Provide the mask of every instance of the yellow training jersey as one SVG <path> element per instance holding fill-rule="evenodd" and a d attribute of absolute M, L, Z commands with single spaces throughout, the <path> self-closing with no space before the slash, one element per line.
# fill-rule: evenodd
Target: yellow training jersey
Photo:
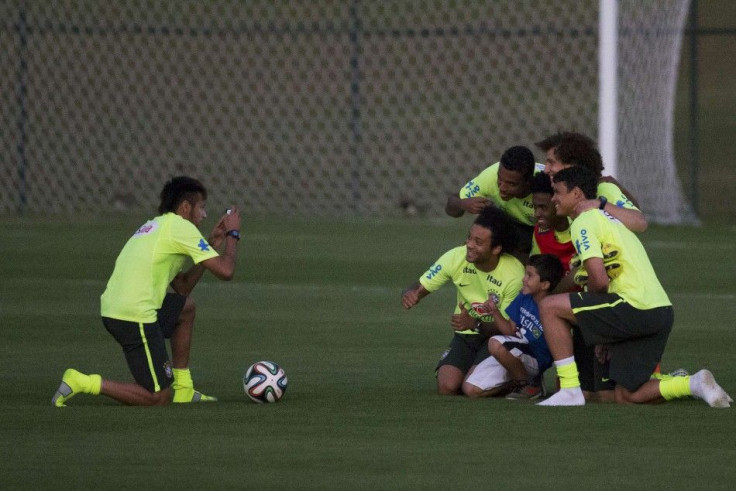
<path fill-rule="evenodd" d="M 117 258 L 114 270 L 101 297 L 101 316 L 132 322 L 152 323 L 157 320 L 157 311 L 161 306 L 169 284 L 176 274 L 180 272 L 187 258 L 191 258 L 195 264 L 219 255 L 208 243 L 194 224 L 174 213 L 167 213 L 150 220 L 138 229 L 128 241 Z"/>
<path fill-rule="evenodd" d="M 582 261 L 594 257 L 602 258 L 601 244 L 610 244 L 620 251 L 615 261 L 621 264 L 621 273 L 609 283 L 608 292 L 617 294 L 633 306 L 641 310 L 672 305 L 656 275 L 646 252 L 636 235 L 625 227 L 621 222 L 604 211 L 595 208 L 579 215 L 571 224 L 571 234 L 574 245 Z"/>
<path fill-rule="evenodd" d="M 490 199 L 498 207 L 502 209 L 509 215 L 519 222 L 526 225 L 533 225 L 535 221 L 531 194 L 522 199 L 512 197 L 509 201 L 505 201 L 501 198 L 498 185 L 498 174 L 500 163 L 495 163 L 484 170 L 476 177 L 470 181 L 460 190 L 459 195 L 461 199 L 476 197 L 484 197 Z M 535 166 L 534 174 L 543 171 L 544 166 L 537 163 Z"/>
<path fill-rule="evenodd" d="M 621 208 L 639 210 L 626 196 L 617 185 L 609 182 L 600 182 L 597 187 L 597 196 L 600 197 L 602 196 L 606 198 L 608 202 Z"/>
<path fill-rule="evenodd" d="M 452 281 L 457 291 L 457 301 L 455 307 L 455 314 L 460 312 L 459 303 L 463 304 L 471 317 L 478 318 L 485 322 L 492 322 L 492 317 L 481 306 L 491 295 L 503 317 L 508 318 L 505 309 L 518 294 L 522 287 L 522 281 L 524 274 L 524 265 L 510 254 L 502 254 L 495 269 L 490 272 L 484 272 L 476 269 L 475 265 L 466 260 L 466 246 L 460 246 L 445 253 L 420 277 L 419 281 L 424 288 L 430 292 L 434 292 L 447 282 Z M 474 334 L 474 331 L 463 331 L 462 334 Z"/>

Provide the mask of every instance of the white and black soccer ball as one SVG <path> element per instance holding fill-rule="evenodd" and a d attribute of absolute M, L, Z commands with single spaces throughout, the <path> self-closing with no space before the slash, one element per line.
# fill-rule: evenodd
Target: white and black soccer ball
<path fill-rule="evenodd" d="M 276 363 L 269 361 L 259 361 L 250 366 L 243 377 L 243 383 L 245 394 L 253 401 L 257 403 L 271 403 L 279 401 L 283 396 L 286 390 L 288 382 L 287 377 L 283 369 Z"/>

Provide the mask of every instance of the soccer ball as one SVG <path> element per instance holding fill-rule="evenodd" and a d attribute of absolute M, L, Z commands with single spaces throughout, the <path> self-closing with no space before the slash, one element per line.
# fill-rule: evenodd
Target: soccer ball
<path fill-rule="evenodd" d="M 276 363 L 269 361 L 260 361 L 250 366 L 243 377 L 243 383 L 245 394 L 253 401 L 257 403 L 271 403 L 279 401 L 283 396 L 287 387 L 287 377 L 283 369 Z"/>

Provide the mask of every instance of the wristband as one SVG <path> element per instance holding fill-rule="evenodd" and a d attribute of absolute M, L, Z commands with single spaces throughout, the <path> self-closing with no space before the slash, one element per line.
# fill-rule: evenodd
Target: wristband
<path fill-rule="evenodd" d="M 602 211 L 605 207 L 608 201 L 606 197 L 604 196 L 600 196 L 599 199 L 600 203 L 598 207 Z"/>
<path fill-rule="evenodd" d="M 240 239 L 240 234 L 239 230 L 235 229 L 231 230 L 230 230 L 224 235 L 229 236 L 235 238 L 238 242 Z"/>

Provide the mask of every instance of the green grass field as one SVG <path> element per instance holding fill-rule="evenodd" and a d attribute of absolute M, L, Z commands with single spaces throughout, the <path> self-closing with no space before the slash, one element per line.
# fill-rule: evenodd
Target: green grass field
<path fill-rule="evenodd" d="M 645 407 L 591 405 L 581 408 L 546 408 L 504 400 L 473 400 L 435 395 L 433 366 L 451 338 L 448 322 L 455 296 L 450 286 L 430 296 L 409 313 L 400 308 L 400 292 L 445 251 L 464 239 L 469 220 L 347 220 L 259 219 L 246 221 L 235 280 L 225 284 L 207 275 L 195 291 L 198 313 L 192 360 L 195 387 L 220 398 L 220 403 L 162 408 L 126 408 L 106 398 L 80 395 L 62 409 L 51 408 L 50 399 L 65 368 L 70 366 L 110 378 L 130 379 L 122 354 L 99 320 L 99 298 L 120 247 L 145 216 L 92 218 L 0 218 L 0 300 L 2 399 L 0 406 L 0 489 L 39 488 L 154 488 L 349 489 L 590 488 L 730 489 L 736 479 L 736 410 L 713 410 L 701 401 L 690 400 Z M 736 395 L 736 368 L 732 356 L 736 343 L 735 226 L 730 228 L 652 228 L 642 237 L 676 308 L 676 325 L 663 361 L 663 369 L 709 367 L 726 390 Z M 247 366 L 264 358 L 281 363 L 290 378 L 285 398 L 275 406 L 248 403 L 240 381 Z"/>

